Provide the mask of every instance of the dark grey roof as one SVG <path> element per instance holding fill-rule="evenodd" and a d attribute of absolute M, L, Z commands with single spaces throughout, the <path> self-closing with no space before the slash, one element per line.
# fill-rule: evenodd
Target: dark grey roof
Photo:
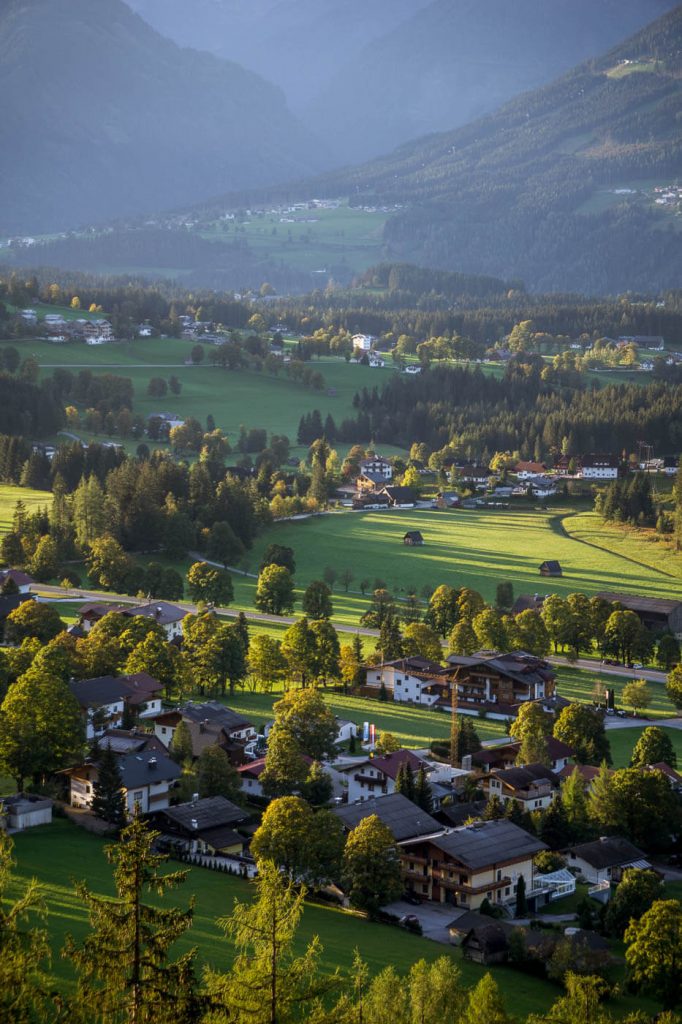
<path fill-rule="evenodd" d="M 669 615 L 681 606 L 682 601 L 673 599 L 662 599 L 612 592 L 600 592 L 595 596 L 610 602 L 619 602 L 624 608 L 638 612 L 651 612 Z"/>
<path fill-rule="evenodd" d="M 389 795 L 373 798 L 354 804 L 341 805 L 332 809 L 350 831 L 367 817 L 376 814 L 379 818 L 391 831 L 397 842 L 413 837 L 441 832 L 443 828 L 437 821 L 402 794 L 394 793 Z"/>
<path fill-rule="evenodd" d="M 34 600 L 34 594 L 16 593 L 12 594 L 0 595 L 0 621 L 4 620 L 17 608 L 26 601 Z"/>
<path fill-rule="evenodd" d="M 539 763 L 532 763 L 527 765 L 493 770 L 492 775 L 496 778 L 515 789 L 520 790 L 525 789 L 535 783 L 548 782 L 556 789 L 560 784 L 560 778 L 546 766 Z"/>
<path fill-rule="evenodd" d="M 440 819 L 444 820 L 451 826 L 462 826 L 465 822 L 471 818 L 480 818 L 485 808 L 487 800 L 478 800 L 460 803 L 454 803 L 440 807 L 437 812 Z"/>
<path fill-rule="evenodd" d="M 130 617 L 141 616 L 153 619 L 161 625 L 167 625 L 181 620 L 188 614 L 187 611 L 180 608 L 167 602 L 161 601 L 154 601 L 145 605 L 137 606 L 128 606 L 123 610 L 123 614 Z"/>
<path fill-rule="evenodd" d="M 383 488 L 382 493 L 386 494 L 391 499 L 398 502 L 414 502 L 414 493 L 411 488 L 405 486 L 395 485 L 389 485 Z"/>
<path fill-rule="evenodd" d="M 569 854 L 586 862 L 596 869 L 621 865 L 645 858 L 645 854 L 626 839 L 616 836 L 614 837 L 603 837 L 598 840 L 572 847 Z"/>
<path fill-rule="evenodd" d="M 429 841 L 445 853 L 472 869 L 478 869 L 517 858 L 531 857 L 540 851 L 548 848 L 545 844 L 511 822 L 503 819 L 478 823 L 460 828 Z"/>
<path fill-rule="evenodd" d="M 125 699 L 131 695 L 132 691 L 124 679 L 109 675 L 90 679 L 69 682 L 69 688 L 82 707 L 99 707 L 117 702 Z"/>
<path fill-rule="evenodd" d="M 182 775 L 182 769 L 168 757 L 161 753 L 150 750 L 130 754 L 120 757 L 118 762 L 124 788 L 131 790 L 161 781 L 174 781 Z"/>
<path fill-rule="evenodd" d="M 202 831 L 214 829 L 246 820 L 249 816 L 248 812 L 224 797 L 218 796 L 177 805 L 163 810 L 161 814 L 187 830 Z M 192 822 L 196 822 L 196 828 Z"/>
<path fill-rule="evenodd" d="M 527 684 L 542 682 L 555 678 L 555 673 L 552 667 L 547 661 L 523 651 L 517 651 L 503 654 L 492 652 L 480 651 L 471 656 L 449 655 L 447 661 L 450 665 L 466 667 L 487 667 L 515 681 Z"/>
<path fill-rule="evenodd" d="M 200 830 L 199 835 L 200 839 L 216 850 L 219 850 L 245 843 L 245 839 L 236 831 L 228 826 L 220 826 L 207 829 Z"/>
<path fill-rule="evenodd" d="M 509 923 L 502 920 L 493 919 L 487 915 L 481 914 L 475 911 L 467 911 L 459 917 L 455 919 L 448 925 L 448 929 L 462 933 L 467 933 L 474 929 L 486 928 L 494 924 L 507 934 L 509 934 L 514 931 L 514 926 Z"/>
<path fill-rule="evenodd" d="M 230 732 L 252 725 L 252 723 L 241 715 L 217 701 L 211 701 L 203 703 L 189 702 L 177 708 L 184 719 L 197 723 L 207 722 L 216 727 L 221 727 Z"/>

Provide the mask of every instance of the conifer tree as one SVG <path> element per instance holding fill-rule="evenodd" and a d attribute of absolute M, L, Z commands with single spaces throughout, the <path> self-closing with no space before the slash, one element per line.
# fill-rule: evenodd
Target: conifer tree
<path fill-rule="evenodd" d="M 78 985 L 73 1007 L 75 1019 L 94 1024 L 189 1024 L 197 1018 L 197 997 L 193 970 L 194 950 L 174 960 L 169 959 L 169 948 L 192 926 L 193 904 L 186 909 L 154 906 L 144 901 L 147 892 L 160 896 L 184 882 L 187 872 L 180 871 L 164 874 L 158 870 L 167 858 L 153 852 L 153 844 L 159 835 L 137 816 L 122 832 L 118 843 L 104 848 L 108 861 L 114 865 L 115 899 L 94 894 L 81 882 L 76 887 L 77 894 L 89 910 L 91 931 L 79 945 L 68 935 L 63 955 L 73 961 L 78 974 Z"/>
<path fill-rule="evenodd" d="M 40 969 L 49 954 L 46 932 L 38 927 L 25 925 L 28 915 L 44 915 L 45 907 L 37 883 L 32 880 L 18 896 L 12 874 L 13 862 L 13 841 L 0 824 L 0 1020 L 5 1024 L 25 1024 L 30 1021 L 44 1020 L 45 980 Z"/>
<path fill-rule="evenodd" d="M 178 724 L 174 732 L 170 745 L 169 753 L 172 759 L 177 763 L 182 765 L 190 763 L 191 764 L 193 756 L 193 747 L 191 734 L 187 723 L 182 719 Z"/>
<path fill-rule="evenodd" d="M 259 863 L 259 872 L 256 882 L 257 897 L 254 903 L 236 902 L 230 916 L 218 920 L 218 924 L 237 949 L 237 955 L 231 970 L 227 975 L 208 970 L 206 977 L 208 992 L 213 1009 L 209 1017 L 211 1024 L 231 1024 L 238 1021 L 253 1024 L 282 1024 L 289 1021 L 307 1019 L 306 1010 L 340 982 L 339 976 L 320 977 L 319 960 L 323 950 L 316 935 L 301 956 L 294 956 L 293 945 L 302 913 L 305 890 L 286 878 L 270 860 Z M 314 1019 L 321 1024 L 331 1018 L 323 1013 Z"/>
<path fill-rule="evenodd" d="M 427 778 L 425 769 L 422 763 L 418 770 L 415 784 L 414 799 L 415 803 L 427 813 L 432 813 L 433 807 L 433 798 L 430 784 Z"/>
<path fill-rule="evenodd" d="M 122 786 L 122 780 L 117 758 L 111 747 L 107 745 L 100 754 L 98 768 L 98 778 L 93 787 L 92 813 L 117 829 L 124 827 L 127 821 L 126 806 Z"/>

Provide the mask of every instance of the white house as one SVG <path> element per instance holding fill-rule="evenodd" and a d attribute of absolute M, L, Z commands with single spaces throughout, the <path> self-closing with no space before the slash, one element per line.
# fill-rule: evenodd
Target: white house
<path fill-rule="evenodd" d="M 152 749 L 119 757 L 118 764 L 128 816 L 132 817 L 138 806 L 141 813 L 164 809 L 170 806 L 171 792 L 182 773 L 182 769 L 168 757 Z M 93 761 L 64 772 L 70 777 L 70 802 L 72 806 L 84 809 L 91 808 L 94 795 L 94 785 L 98 778 L 98 765 Z"/>
<path fill-rule="evenodd" d="M 27 574 L 19 570 L 8 568 L 0 571 L 0 589 L 4 586 L 7 581 L 11 580 L 17 587 L 18 593 L 22 594 L 26 594 L 30 592 L 30 588 L 34 579 Z"/>
<path fill-rule="evenodd" d="M 584 457 L 582 461 L 582 475 L 583 479 L 596 479 L 603 480 L 616 479 L 618 475 L 619 462 L 617 456 L 609 454 L 601 455 L 590 454 Z"/>
<path fill-rule="evenodd" d="M 432 706 L 437 702 L 448 682 L 444 675 L 446 670 L 440 665 L 421 657 L 415 656 L 368 667 L 366 671 L 366 682 L 368 686 L 381 687 L 382 682 L 387 690 L 392 692 L 394 701 Z"/>
<path fill-rule="evenodd" d="M 342 766 L 337 769 L 339 776 L 345 776 L 347 785 L 348 803 L 354 803 L 395 792 L 395 784 L 398 773 L 402 764 L 409 764 L 415 777 L 422 763 L 426 770 L 430 770 L 430 764 L 409 750 L 402 749 L 388 755 L 367 758 L 366 760 Z"/>
<path fill-rule="evenodd" d="M 356 724 L 348 720 L 344 720 L 337 717 L 336 719 L 337 731 L 336 743 L 341 744 L 349 741 L 353 737 L 358 737 L 358 728 Z"/>
<path fill-rule="evenodd" d="M 386 481 L 391 481 L 393 474 L 393 467 L 389 461 L 378 455 L 375 455 L 364 460 L 360 464 L 359 469 L 361 474 L 370 474 L 373 476 L 379 477 Z"/>
<path fill-rule="evenodd" d="M 645 858 L 644 853 L 627 840 L 617 836 L 602 837 L 598 840 L 573 847 L 569 850 L 567 859 L 568 867 L 576 871 L 581 878 L 593 885 L 618 880 L 623 870 L 630 867 L 647 869 L 652 866 Z"/>
<path fill-rule="evenodd" d="M 8 828 L 19 831 L 32 827 L 45 824 L 50 824 L 52 820 L 52 803 L 50 799 L 31 794 L 21 794 L 0 798 L 0 816 L 5 813 Z"/>
<path fill-rule="evenodd" d="M 496 796 L 504 803 L 515 800 L 524 810 L 530 812 L 544 810 L 552 803 L 560 788 L 560 778 L 543 764 L 529 764 L 505 769 L 495 769 L 482 779 L 482 787 L 486 797 Z"/>
<path fill-rule="evenodd" d="M 121 724 L 126 705 L 141 717 L 157 714 L 161 710 L 162 684 L 145 673 L 137 673 L 130 676 L 113 677 L 105 676 L 70 682 L 69 688 L 81 707 L 86 722 L 86 739 L 93 739 L 96 735 L 100 735 L 108 728 L 115 727 Z"/>
<path fill-rule="evenodd" d="M 365 352 L 369 352 L 376 340 L 376 336 L 368 335 L 359 333 L 352 336 L 353 348 Z"/>

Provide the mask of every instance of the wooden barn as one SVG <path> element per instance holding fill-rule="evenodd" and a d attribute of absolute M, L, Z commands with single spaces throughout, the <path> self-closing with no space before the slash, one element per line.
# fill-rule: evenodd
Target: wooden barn
<path fill-rule="evenodd" d="M 404 534 L 403 541 L 404 545 L 409 546 L 420 546 L 424 544 L 424 538 L 420 531 L 409 531 Z"/>
<path fill-rule="evenodd" d="M 544 577 L 562 577 L 563 573 L 560 563 L 556 560 L 547 560 L 542 563 L 539 568 L 540 575 Z"/>

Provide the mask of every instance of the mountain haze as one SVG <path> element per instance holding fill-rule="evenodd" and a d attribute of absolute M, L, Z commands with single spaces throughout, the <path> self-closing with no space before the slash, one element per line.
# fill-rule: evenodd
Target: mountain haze
<path fill-rule="evenodd" d="M 520 93 L 547 83 L 585 59 L 602 53 L 674 6 L 671 0 L 512 0 L 434 0 L 379 39 L 371 39 L 359 53 L 350 56 L 331 82 L 316 93 L 312 102 L 302 111 L 308 124 L 351 162 L 384 153 L 399 144 L 429 132 L 453 129 L 493 110 Z"/>
<path fill-rule="evenodd" d="M 0 87 L 3 99 L 3 142 L 0 160 L 0 231 L 7 233 L 54 231 L 84 223 L 191 202 L 231 188 L 283 181 L 324 167 L 324 150 L 289 112 L 282 92 L 250 71 L 208 54 L 180 48 L 154 31 L 121 0 L 5 0 L 0 7 Z"/>
<path fill-rule="evenodd" d="M 277 84 L 285 93 L 292 108 L 299 113 L 351 63 L 366 45 L 397 26 L 427 4 L 430 0 L 127 0 L 128 4 L 160 32 L 182 45 L 190 45 L 238 62 Z"/>
<path fill-rule="evenodd" d="M 407 207 L 387 222 L 385 240 L 388 256 L 430 266 L 523 280 L 536 290 L 601 292 L 678 287 L 682 272 L 682 240 L 680 214 L 656 205 L 652 188 L 676 183 L 682 173 L 682 5 L 602 57 L 584 64 L 545 88 L 524 95 L 490 115 L 456 131 L 433 135 L 405 146 L 385 158 L 314 183 L 311 188 L 318 193 L 350 195 L 355 203 L 402 203 Z"/>

